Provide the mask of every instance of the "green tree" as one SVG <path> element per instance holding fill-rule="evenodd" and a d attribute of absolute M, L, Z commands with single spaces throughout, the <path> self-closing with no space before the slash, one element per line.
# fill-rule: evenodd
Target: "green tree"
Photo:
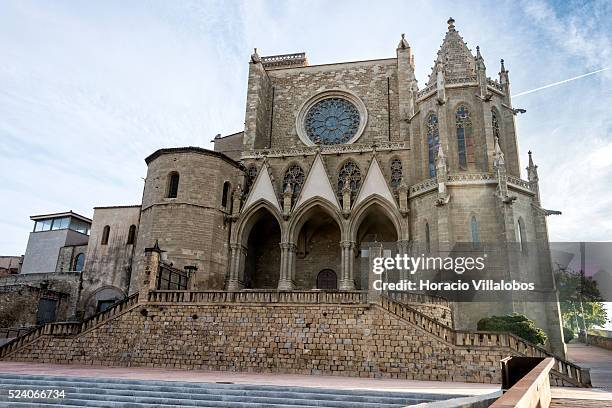
<path fill-rule="evenodd" d="M 535 326 L 535 323 L 524 315 L 516 313 L 503 316 L 493 316 L 480 319 L 477 325 L 477 330 L 483 331 L 509 332 L 518 336 L 534 344 L 544 344 L 547 339 L 546 333 L 541 329 Z"/>
<path fill-rule="evenodd" d="M 555 276 L 556 283 L 559 294 L 560 306 L 564 325 L 576 332 L 580 332 L 586 328 L 587 331 L 596 326 L 601 326 L 605 325 L 607 321 L 607 317 L 603 302 L 604 301 L 597 286 L 597 282 L 590 277 L 586 277 L 583 273 L 577 272 L 569 268 L 557 265 Z"/>

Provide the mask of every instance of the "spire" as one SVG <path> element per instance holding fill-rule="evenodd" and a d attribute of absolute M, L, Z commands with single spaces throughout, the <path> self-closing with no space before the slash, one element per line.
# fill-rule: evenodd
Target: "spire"
<path fill-rule="evenodd" d="M 455 25 L 454 27 L 455 20 L 451 17 L 450 17 L 447 22 L 449 31 L 454 31 L 455 29 Z"/>
<path fill-rule="evenodd" d="M 538 179 L 538 174 L 537 170 L 538 166 L 534 164 L 531 151 L 528 152 L 529 158 L 529 164 L 527 168 L 528 176 L 528 180 L 531 182 L 537 182 L 539 178 Z"/>
<path fill-rule="evenodd" d="M 397 47 L 397 49 L 403 49 L 410 48 L 410 47 L 406 39 L 405 40 L 405 35 L 403 32 L 401 35 L 401 39 Z"/>
<path fill-rule="evenodd" d="M 463 39 L 455 28 L 455 20 L 451 17 L 448 21 L 448 30 L 441 46 L 439 50 L 427 84 L 428 86 L 436 83 L 436 74 L 439 66 L 443 64 L 445 72 L 445 76 L 447 80 L 462 79 L 475 76 L 476 72 L 475 59 Z"/>
<path fill-rule="evenodd" d="M 501 59 L 500 62 L 501 66 L 499 74 L 500 82 L 500 83 L 505 84 L 509 82 L 508 73 L 510 72 L 505 69 L 504 60 L 505 59 Z"/>
<path fill-rule="evenodd" d="M 486 68 L 484 63 L 484 59 L 481 54 L 480 51 L 480 47 L 478 46 L 476 47 L 477 53 L 477 54 L 475 58 L 475 64 L 477 69 L 480 70 L 485 70 Z"/>

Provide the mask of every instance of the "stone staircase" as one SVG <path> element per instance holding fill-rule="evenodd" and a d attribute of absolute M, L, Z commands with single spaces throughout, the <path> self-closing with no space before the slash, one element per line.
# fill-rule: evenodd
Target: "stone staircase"
<path fill-rule="evenodd" d="M 0 359 L 14 351 L 44 335 L 54 336 L 73 336 L 91 329 L 138 305 L 138 293 L 136 293 L 117 303 L 104 311 L 96 314 L 87 319 L 82 322 L 66 322 L 48 323 L 40 326 L 36 326 L 24 331 L 18 336 L 0 346 Z"/>
<path fill-rule="evenodd" d="M 590 387 L 591 383 L 588 369 L 582 368 L 518 337 L 508 333 L 459 331 L 430 316 L 424 314 L 409 305 L 413 301 L 438 304 L 448 307 L 441 299 L 406 299 L 399 297 L 382 296 L 375 301 L 370 300 L 366 291 L 342 292 L 294 291 L 286 292 L 257 290 L 253 291 L 230 292 L 222 291 L 151 291 L 145 299 L 140 299 L 138 294 L 133 295 L 102 313 L 95 315 L 83 322 L 53 323 L 42 326 L 5 344 L 0 347 L 0 361 L 42 337 L 55 338 L 75 338 L 98 328 L 102 325 L 137 307 L 146 305 L 213 304 L 289 304 L 312 305 L 328 304 L 347 305 L 368 305 L 381 308 L 388 312 L 436 337 L 449 346 L 474 350 L 487 350 L 491 349 L 504 350 L 509 355 L 540 357 L 555 357 L 555 365 L 551 373 L 551 383 L 558 386 Z"/>
<path fill-rule="evenodd" d="M 557 386 L 568 386 L 590 388 L 591 384 L 589 369 L 580 367 L 573 363 L 557 356 L 544 349 L 510 333 L 500 332 L 468 331 L 456 330 L 414 309 L 407 304 L 387 296 L 381 296 L 379 306 L 391 313 L 437 337 L 451 345 L 461 347 L 468 347 L 473 349 L 493 347 L 506 349 L 512 355 L 544 358 L 549 357 L 554 358 L 554 366 L 550 373 L 551 383 Z"/>
<path fill-rule="evenodd" d="M 234 384 L 228 383 L 206 383 L 163 381 L 149 381 L 121 379 L 82 377 L 0 374 L 0 407 L 69 407 L 73 406 L 94 407 L 234 407 L 308 408 L 312 407 L 347 408 L 397 408 L 428 402 L 444 400 L 457 396 L 434 394 L 371 391 L 321 388 Z M 7 390 L 65 390 L 65 399 L 9 399 Z"/>

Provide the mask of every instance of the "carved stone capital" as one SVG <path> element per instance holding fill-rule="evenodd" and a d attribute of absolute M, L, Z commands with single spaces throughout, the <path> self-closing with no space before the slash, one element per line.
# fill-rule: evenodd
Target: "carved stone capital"
<path fill-rule="evenodd" d="M 297 247 L 296 244 L 289 242 L 281 242 L 280 244 L 279 242 L 280 249 L 286 251 L 295 252 L 297 251 Z"/>
<path fill-rule="evenodd" d="M 352 241 L 341 241 L 340 244 L 341 248 L 346 249 L 354 249 L 356 246 L 356 242 Z"/>

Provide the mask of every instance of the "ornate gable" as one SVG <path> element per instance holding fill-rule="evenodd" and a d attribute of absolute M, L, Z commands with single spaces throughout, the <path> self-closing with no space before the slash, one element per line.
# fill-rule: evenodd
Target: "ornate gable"
<path fill-rule="evenodd" d="M 282 211 L 270 176 L 268 164 L 264 163 L 258 174 L 258 175 L 248 196 L 242 211 L 247 209 L 259 200 L 263 200 L 268 202 L 271 204 L 281 212 Z"/>
<path fill-rule="evenodd" d="M 377 159 L 376 159 L 375 155 L 372 160 L 363 183 L 359 191 L 359 193 L 355 201 L 354 206 L 358 205 L 372 195 L 379 195 L 385 199 L 397 209 L 397 204 L 386 180 L 383 174 Z"/>
<path fill-rule="evenodd" d="M 298 208 L 301 204 L 314 197 L 320 197 L 325 199 L 332 203 L 336 208 L 340 209 L 339 203 L 332 187 L 331 183 L 320 154 L 317 154 L 309 172 L 299 197 L 294 208 Z"/>

